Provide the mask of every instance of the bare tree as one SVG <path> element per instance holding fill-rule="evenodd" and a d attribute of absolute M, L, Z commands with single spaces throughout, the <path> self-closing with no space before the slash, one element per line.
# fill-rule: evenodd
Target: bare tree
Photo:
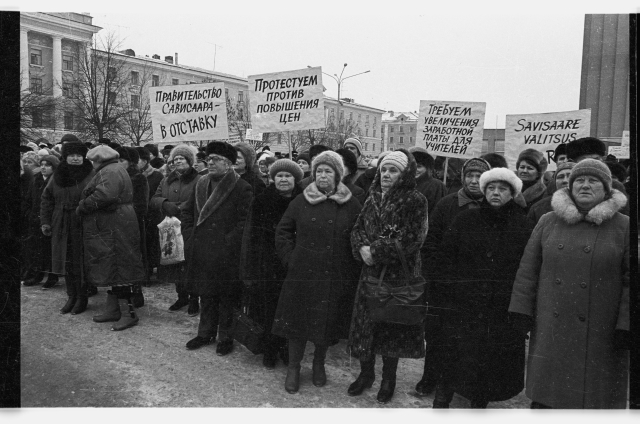
<path fill-rule="evenodd" d="M 34 81 L 29 90 L 21 91 L 20 96 L 20 140 L 21 144 L 25 144 L 29 142 L 35 142 L 41 138 L 46 138 L 46 133 L 45 129 L 55 130 L 57 126 L 60 110 L 59 111 L 60 99 L 53 97 L 51 86 L 43 86 L 40 79 L 35 76 Z M 20 78 L 26 78 L 26 76 L 21 75 Z"/>
<path fill-rule="evenodd" d="M 122 116 L 119 128 L 120 132 L 128 138 L 134 145 L 138 146 L 152 140 L 152 123 L 148 88 L 151 83 L 153 74 L 150 68 L 145 64 L 142 69 L 136 70 L 131 69 L 130 80 L 130 85 L 131 100 L 123 99 L 122 108 L 125 112 Z M 160 85 L 163 85 L 161 81 Z"/>

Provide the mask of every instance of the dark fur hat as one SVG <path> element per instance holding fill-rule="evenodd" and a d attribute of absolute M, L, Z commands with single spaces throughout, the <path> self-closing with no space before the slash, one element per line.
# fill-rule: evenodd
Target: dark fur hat
<path fill-rule="evenodd" d="M 348 149 L 344 148 L 342 148 L 335 150 L 343 159 L 344 164 L 347 169 L 349 174 L 355 174 L 357 171 L 357 159 L 354 153 Z"/>
<path fill-rule="evenodd" d="M 409 151 L 413 154 L 417 164 L 424 166 L 427 169 L 434 169 L 435 165 L 435 159 L 430 155 L 426 149 L 416 146 L 409 148 Z"/>
<path fill-rule="evenodd" d="M 331 150 L 331 148 L 327 146 L 320 144 L 316 145 L 312 145 L 309 150 L 309 156 L 311 161 L 319 154 L 325 151 Z"/>
<path fill-rule="evenodd" d="M 228 158 L 232 164 L 236 164 L 237 155 L 237 151 L 233 146 L 228 143 L 224 142 L 213 141 L 208 144 L 206 150 L 207 156 L 214 154 L 224 157 Z"/>
<path fill-rule="evenodd" d="M 62 151 L 61 153 L 64 160 L 71 154 L 79 154 L 86 158 L 88 149 L 83 143 L 79 142 L 70 141 L 62 143 Z"/>
<path fill-rule="evenodd" d="M 79 142 L 80 140 L 73 134 L 67 134 L 63 135 L 60 141 L 61 143 L 68 142 Z"/>
<path fill-rule="evenodd" d="M 138 151 L 139 158 L 148 162 L 150 161 L 150 159 L 151 155 L 149 150 L 146 147 L 138 146 L 134 148 L 136 149 L 137 153 Z"/>
<path fill-rule="evenodd" d="M 121 146 L 115 149 L 118 153 L 121 159 L 126 159 L 130 164 L 137 165 L 140 157 L 136 149 L 132 147 Z"/>
<path fill-rule="evenodd" d="M 585 137 L 569 142 L 566 146 L 566 152 L 568 159 L 575 161 L 578 158 L 585 155 L 595 154 L 604 157 L 606 154 L 606 146 L 604 142 L 594 137 Z"/>

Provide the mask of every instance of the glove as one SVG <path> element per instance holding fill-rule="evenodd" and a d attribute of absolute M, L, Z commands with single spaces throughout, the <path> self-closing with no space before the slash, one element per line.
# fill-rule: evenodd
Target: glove
<path fill-rule="evenodd" d="M 613 340 L 614 348 L 618 350 L 631 350 L 631 336 L 630 331 L 617 329 L 614 332 L 614 336 Z"/>
<path fill-rule="evenodd" d="M 532 330 L 534 326 L 533 317 L 524 314 L 512 312 L 509 315 L 510 322 L 516 332 L 517 331 L 525 340 L 529 339 L 528 333 Z"/>
<path fill-rule="evenodd" d="M 42 225 L 41 228 L 43 235 L 47 236 L 48 237 L 52 235 L 51 226 L 49 225 Z"/>
<path fill-rule="evenodd" d="M 180 208 L 173 202 L 167 201 L 165 200 L 162 204 L 163 211 L 164 211 L 166 215 L 171 216 L 179 216 L 181 212 Z"/>

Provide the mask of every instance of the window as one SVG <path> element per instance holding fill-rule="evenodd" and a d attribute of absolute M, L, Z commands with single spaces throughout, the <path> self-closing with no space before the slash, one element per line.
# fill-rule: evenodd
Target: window
<path fill-rule="evenodd" d="M 400 144 L 404 144 L 404 137 L 401 136 L 399 142 Z"/>
<path fill-rule="evenodd" d="M 62 69 L 66 71 L 73 71 L 73 56 L 69 55 L 63 55 L 62 58 Z"/>
<path fill-rule="evenodd" d="M 42 127 L 43 125 L 43 115 L 41 110 L 37 109 L 32 111 L 31 115 L 32 121 L 32 127 Z"/>
<path fill-rule="evenodd" d="M 361 136 L 361 130 L 359 127 L 357 132 L 358 136 Z"/>
<path fill-rule="evenodd" d="M 115 80 L 117 76 L 116 69 L 115 67 L 108 67 L 107 72 L 107 79 L 111 80 Z"/>
<path fill-rule="evenodd" d="M 140 96 L 138 95 L 131 95 L 131 107 L 136 109 L 140 107 Z"/>
<path fill-rule="evenodd" d="M 410 144 L 413 144 L 413 138 L 411 135 L 410 140 Z"/>
<path fill-rule="evenodd" d="M 74 128 L 74 116 L 73 112 L 65 111 L 64 116 L 64 129 L 69 130 L 73 130 Z"/>
<path fill-rule="evenodd" d="M 229 92 L 228 88 L 225 88 L 225 98 L 228 99 L 229 99 Z"/>
<path fill-rule="evenodd" d="M 394 127 L 392 126 L 388 127 L 390 128 L 390 132 L 393 133 L 394 131 Z"/>
<path fill-rule="evenodd" d="M 175 78 L 173 79 L 172 80 L 172 85 L 179 85 L 179 80 Z"/>
<path fill-rule="evenodd" d="M 341 121 L 344 120 L 344 110 L 341 110 L 340 113 L 340 119 Z"/>
<path fill-rule="evenodd" d="M 159 76 L 157 75 L 152 75 L 152 86 L 159 86 Z"/>
<path fill-rule="evenodd" d="M 399 131 L 400 133 L 404 133 L 403 126 L 399 126 Z"/>
<path fill-rule="evenodd" d="M 365 142 L 364 145 L 364 149 L 365 151 L 368 150 L 368 143 Z"/>
<path fill-rule="evenodd" d="M 409 129 L 410 132 L 414 132 L 415 131 L 415 127 L 414 126 L 410 126 Z"/>
<path fill-rule="evenodd" d="M 373 132 L 373 137 L 376 137 L 376 130 L 374 127 Z"/>
<path fill-rule="evenodd" d="M 358 122 L 362 121 L 361 120 L 361 114 L 358 114 L 357 119 Z"/>
<path fill-rule="evenodd" d="M 375 151 L 375 143 L 372 143 L 372 150 Z"/>
<path fill-rule="evenodd" d="M 115 105 L 116 103 L 116 93 L 114 92 L 109 92 L 108 95 L 108 100 L 107 100 L 109 104 Z"/>
<path fill-rule="evenodd" d="M 331 108 L 330 110 L 330 114 L 333 116 L 335 111 L 334 108 Z"/>
<path fill-rule="evenodd" d="M 373 122 L 374 127 L 377 123 L 377 117 L 374 116 L 373 121 Z"/>
<path fill-rule="evenodd" d="M 238 91 L 238 103 L 243 103 L 244 97 L 243 95 L 243 91 Z"/>
<path fill-rule="evenodd" d="M 393 143 L 394 142 L 394 138 L 392 137 L 390 137 L 389 140 L 390 143 Z"/>
<path fill-rule="evenodd" d="M 365 133 L 365 134 L 368 138 L 369 134 L 369 130 L 370 129 L 366 128 Z"/>
<path fill-rule="evenodd" d="M 135 71 L 131 71 L 131 84 L 136 86 L 139 85 L 139 72 Z"/>
<path fill-rule="evenodd" d="M 30 63 L 31 65 L 35 65 L 42 66 L 42 51 L 39 49 L 32 48 L 30 51 Z"/>
<path fill-rule="evenodd" d="M 368 113 L 365 117 L 365 122 L 368 123 L 369 123 L 369 117 Z"/>
<path fill-rule="evenodd" d="M 31 78 L 30 79 L 30 89 L 32 93 L 41 94 L 42 94 L 42 79 L 33 77 Z"/>
<path fill-rule="evenodd" d="M 350 112 L 349 115 L 349 120 L 353 120 L 353 112 Z"/>
<path fill-rule="evenodd" d="M 67 98 L 74 98 L 73 86 L 72 85 L 70 82 L 63 82 L 63 86 L 62 90 L 63 92 L 63 96 Z"/>

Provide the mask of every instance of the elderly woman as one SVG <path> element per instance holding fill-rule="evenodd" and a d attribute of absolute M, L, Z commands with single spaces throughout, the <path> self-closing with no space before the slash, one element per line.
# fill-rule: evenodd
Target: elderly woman
<path fill-rule="evenodd" d="M 535 224 L 536 224 L 543 215 L 552 211 L 551 200 L 552 202 L 552 195 L 556 190 L 570 186 L 569 185 L 569 178 L 572 168 L 577 164 L 572 161 L 565 161 L 560 163 L 559 163 L 551 181 L 547 188 L 546 192 L 550 194 L 535 203 L 531 206 L 527 215 L 530 220 Z"/>
<path fill-rule="evenodd" d="M 275 240 L 276 250 L 287 272 L 276 311 L 272 333 L 288 339 L 289 347 L 289 362 L 285 384 L 285 391 L 295 393 L 299 390 L 300 370 L 307 340 L 313 342 L 315 346 L 312 383 L 318 387 L 324 386 L 327 379 L 324 364 L 328 346 L 335 344 L 348 333 L 348 315 L 353 303 L 357 276 L 357 263 L 350 254 L 349 234 L 361 209 L 360 205 L 345 185 L 341 182 L 345 172 L 341 156 L 332 151 L 326 151 L 316 156 L 312 162 L 312 182 L 289 205 L 277 227 Z"/>
<path fill-rule="evenodd" d="M 297 183 L 303 178 L 303 172 L 295 162 L 287 159 L 280 159 L 271 166 L 270 173 L 274 183 L 265 189 L 263 193 L 254 199 L 244 232 L 240 269 L 241 278 L 250 294 L 249 311 L 250 316 L 265 328 L 263 365 L 270 369 L 275 367 L 278 353 L 285 364 L 288 364 L 288 350 L 285 338 L 270 334 L 281 290 L 287 271 L 280 261 L 275 251 L 275 229 L 290 204 L 302 190 L 297 187 Z"/>
<path fill-rule="evenodd" d="M 487 408 L 488 402 L 507 400 L 521 392 L 524 384 L 525 336 L 515 331 L 509 320 L 508 310 L 513 283 L 519 263 L 533 227 L 521 208 L 513 200 L 521 191 L 522 183 L 515 173 L 505 168 L 494 168 L 483 173 L 479 179 L 480 190 L 485 194 L 481 207 L 460 212 L 453 221 L 444 236 L 437 260 L 442 266 L 439 284 L 444 302 L 441 312 L 446 343 L 451 347 L 450 354 L 444 362 L 441 379 L 437 386 L 433 408 L 448 408 L 454 391 L 469 399 L 473 408 Z"/>
<path fill-rule="evenodd" d="M 111 330 L 116 331 L 124 330 L 137 324 L 139 320 L 133 302 L 134 286 L 145 278 L 140 249 L 140 237 L 138 224 L 133 204 L 133 185 L 127 172 L 119 163 L 119 154 L 105 144 L 89 150 L 86 158 L 92 161 L 96 173 L 82 192 L 82 196 L 76 210 L 76 214 L 82 217 L 83 229 L 85 275 L 88 281 L 99 287 L 111 286 L 108 296 L 104 312 L 93 317 L 94 322 L 103 322 L 116 321 Z"/>
<path fill-rule="evenodd" d="M 629 331 L 629 218 L 618 211 L 627 203 L 624 194 L 613 188 L 611 174 L 605 163 L 594 159 L 584 159 L 572 169 L 568 186 L 554 193 L 552 201 L 553 212 L 545 215 L 540 219 L 529 241 L 516 276 L 509 311 L 513 313 L 523 334 L 531 330 L 527 371 L 526 394 L 533 402 L 531 408 L 625 408 L 627 404 Z"/>
<path fill-rule="evenodd" d="M 234 169 L 241 177 L 244 180 L 250 184 L 253 190 L 254 196 L 260 195 L 265 190 L 266 185 L 255 172 L 256 153 L 252 147 L 248 144 L 243 142 L 240 142 L 233 145 L 234 148 L 237 152 L 237 157 Z"/>
<path fill-rule="evenodd" d="M 533 149 L 526 149 L 520 153 L 516 163 L 517 176 L 522 182 L 522 193 L 514 200 L 528 212 L 532 205 L 546 196 L 546 187 L 543 181 L 543 177 L 545 173 L 548 164 L 542 152 Z"/>
<path fill-rule="evenodd" d="M 415 189 L 415 175 L 417 166 L 413 155 L 404 149 L 400 149 L 386 155 L 381 161 L 363 209 L 351 233 L 352 254 L 358 260 L 364 262 L 362 269 L 352 316 L 348 345 L 349 353 L 360 360 L 361 373 L 348 389 L 348 395 L 358 396 L 367 388 L 371 387 L 375 378 L 374 369 L 376 354 L 382 355 L 383 367 L 382 380 L 377 397 L 378 403 L 390 402 L 395 390 L 397 366 L 400 358 L 419 358 L 424 356 L 424 325 L 408 326 L 389 323 L 375 323 L 370 320 L 366 300 L 365 277 L 372 276 L 379 277 L 385 265 L 384 281 L 394 286 L 404 284 L 405 279 L 411 277 L 406 275 L 401 259 L 403 255 L 413 278 L 421 274 L 420 248 L 426 236 L 428 225 L 427 199 Z M 396 240 L 399 244 L 400 252 L 396 246 Z"/>
<path fill-rule="evenodd" d="M 54 172 L 52 179 L 45 187 L 41 199 L 40 208 L 40 217 L 41 229 L 45 236 L 51 236 L 52 261 L 51 270 L 57 282 L 57 275 L 64 275 L 68 300 L 59 312 L 63 314 L 69 313 L 78 314 L 85 311 L 88 303 L 87 282 L 82 280 L 82 254 L 83 250 L 82 229 L 82 221 L 74 212 L 80 200 L 82 191 L 92 178 L 94 174 L 91 162 L 86 159 L 87 149 L 85 145 L 79 142 L 63 142 L 62 153 L 63 160 Z M 45 283 L 44 288 L 49 284 Z"/>

